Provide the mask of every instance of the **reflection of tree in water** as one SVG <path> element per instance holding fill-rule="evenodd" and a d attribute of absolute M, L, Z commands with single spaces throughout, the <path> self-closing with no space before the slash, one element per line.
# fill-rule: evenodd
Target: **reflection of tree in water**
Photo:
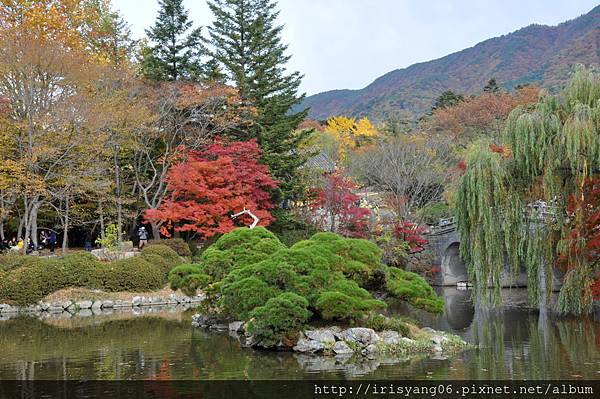
<path fill-rule="evenodd" d="M 200 371 L 196 378 L 203 379 L 273 379 L 290 378 L 290 370 L 298 370 L 298 364 L 290 352 L 259 351 L 247 348 L 242 348 L 237 339 L 231 337 L 226 333 L 218 333 L 201 329 L 194 329 L 192 333 L 191 354 L 194 364 Z"/>
<path fill-rule="evenodd" d="M 160 370 L 160 365 L 165 354 L 177 352 L 189 340 L 190 328 L 187 324 L 156 318 L 138 317 L 130 320 L 107 321 L 101 324 L 75 328 L 58 328 L 33 318 L 19 318 L 0 323 L 0 346 L 3 350 L 0 359 L 0 379 L 121 379 L 136 379 L 155 376 Z M 180 368 L 174 368 L 170 373 L 183 375 L 187 373 Z"/>
<path fill-rule="evenodd" d="M 479 346 L 478 350 L 469 353 L 465 361 L 466 377 L 476 379 L 505 379 L 516 378 L 539 379 L 562 379 L 580 376 L 587 378 L 598 378 L 596 361 L 600 360 L 597 341 L 600 332 L 598 323 L 590 319 L 565 318 L 543 312 L 528 312 L 521 309 L 487 310 L 477 308 L 473 328 L 474 343 Z M 590 367 L 593 363 L 596 367 Z"/>

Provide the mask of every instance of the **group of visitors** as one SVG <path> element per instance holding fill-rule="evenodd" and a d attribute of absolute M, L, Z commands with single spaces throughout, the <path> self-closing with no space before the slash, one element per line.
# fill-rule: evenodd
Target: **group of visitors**
<path fill-rule="evenodd" d="M 38 244 L 36 245 L 31 238 L 28 238 L 26 246 L 22 237 L 17 238 L 15 235 L 11 240 L 5 239 L 0 242 L 0 252 L 21 252 L 25 246 L 26 253 L 30 253 L 36 250 L 49 249 L 53 253 L 56 247 L 57 241 L 57 235 L 53 230 L 46 234 L 46 231 L 42 231 L 39 238 Z"/>
<path fill-rule="evenodd" d="M 39 237 L 37 246 L 30 237 L 27 240 L 27 246 L 22 237 L 15 236 L 11 239 L 6 239 L 0 240 L 0 253 L 5 252 L 22 252 L 24 245 L 26 248 L 26 253 L 47 249 L 52 253 L 54 253 L 57 243 L 57 234 L 51 230 L 42 230 Z M 147 244 L 150 237 L 150 233 L 143 225 L 137 229 L 138 247 L 141 251 Z M 93 236 L 91 230 L 85 233 L 84 248 L 87 251 L 91 251 L 93 246 Z"/>

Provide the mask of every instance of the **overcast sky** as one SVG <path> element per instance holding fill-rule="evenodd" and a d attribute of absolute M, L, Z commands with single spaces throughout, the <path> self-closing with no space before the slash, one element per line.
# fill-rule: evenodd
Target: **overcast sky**
<path fill-rule="evenodd" d="M 554 25 L 586 13 L 599 4 L 598 0 L 397 0 L 279 0 L 280 23 L 285 25 L 282 38 L 289 46 L 289 53 L 293 56 L 287 68 L 299 71 L 305 75 L 301 89 L 310 95 L 327 90 L 348 88 L 353 89 L 362 88 L 384 73 L 416 63 L 431 60 L 474 45 L 483 40 L 508 33 L 533 23 Z M 135 37 L 140 38 L 144 36 L 144 30 L 153 24 L 157 14 L 158 0 L 113 0 L 114 5 L 130 24 Z M 211 23 L 212 17 L 204 0 L 185 0 L 184 4 L 189 9 L 191 18 L 196 26 L 205 26 Z"/>

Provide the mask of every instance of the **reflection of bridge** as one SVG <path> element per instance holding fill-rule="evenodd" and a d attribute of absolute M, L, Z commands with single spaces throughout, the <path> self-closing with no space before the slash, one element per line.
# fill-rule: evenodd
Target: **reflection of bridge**
<path fill-rule="evenodd" d="M 439 225 L 431 227 L 430 232 L 427 237 L 430 246 L 434 253 L 434 265 L 439 265 L 440 270 L 434 282 L 435 285 L 444 286 L 455 286 L 459 282 L 465 282 L 469 281 L 467 269 L 464 263 L 460 257 L 460 236 L 454 219 L 442 220 Z M 507 261 L 501 276 L 501 287 L 527 287 L 527 272 L 523 266 L 517 276 L 513 277 Z M 562 276 L 560 272 L 555 269 L 554 274 L 554 289 L 559 289 L 561 285 Z"/>

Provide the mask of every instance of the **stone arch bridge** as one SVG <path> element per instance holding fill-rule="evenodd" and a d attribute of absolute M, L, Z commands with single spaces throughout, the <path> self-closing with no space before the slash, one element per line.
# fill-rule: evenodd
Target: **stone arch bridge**
<path fill-rule="evenodd" d="M 469 282 L 469 280 L 467 268 L 460 256 L 460 236 L 455 219 L 447 219 L 442 221 L 436 226 L 431 226 L 430 233 L 426 236 L 434 256 L 433 265 L 439 265 L 440 270 L 434 281 L 434 285 L 445 286 L 455 286 L 459 283 Z M 510 272 L 508 263 L 505 263 L 504 269 L 501 278 L 501 286 L 505 288 L 510 287 L 527 287 L 527 273 L 526 268 L 522 267 L 517 277 L 513 278 Z M 555 269 L 553 279 L 553 289 L 558 290 L 562 284 L 562 274 L 559 270 Z"/>

